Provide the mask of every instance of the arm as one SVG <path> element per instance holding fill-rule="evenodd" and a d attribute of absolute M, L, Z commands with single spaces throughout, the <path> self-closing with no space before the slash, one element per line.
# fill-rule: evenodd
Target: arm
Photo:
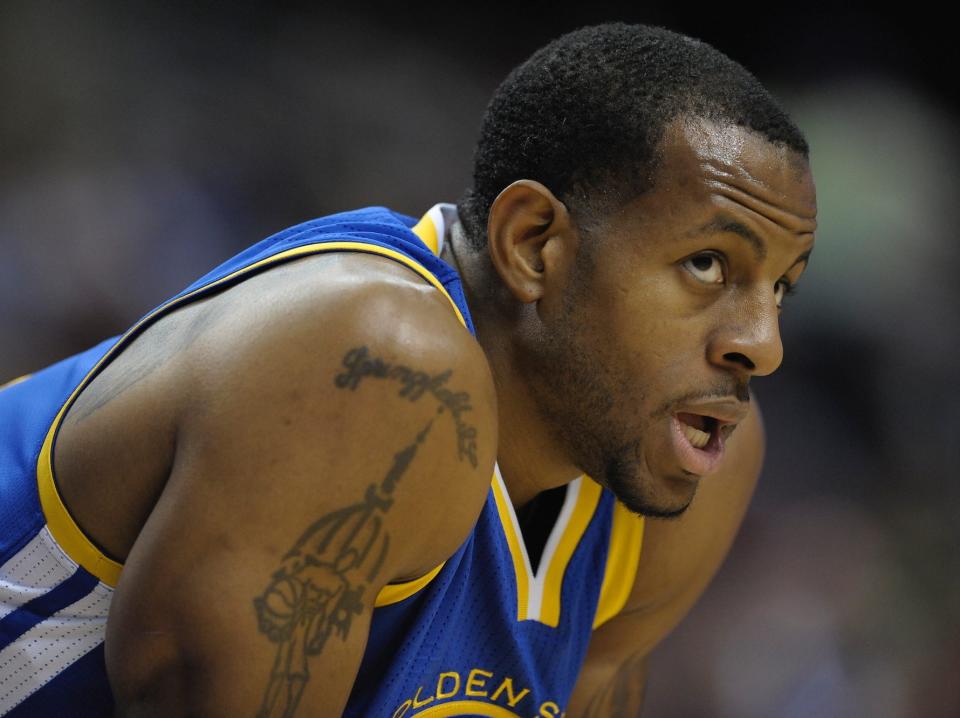
<path fill-rule="evenodd" d="M 385 583 L 421 576 L 453 553 L 471 529 L 488 490 L 496 443 L 493 385 L 481 349 L 458 323 L 445 299 L 410 275 L 385 284 L 332 280 L 321 289 L 282 290 L 284 318 L 262 312 L 274 297 L 261 286 L 248 307 L 236 296 L 215 298 L 243 304 L 199 346 L 178 429 L 176 453 L 170 478 L 132 550 L 115 594 L 107 631 L 107 665 L 121 716 L 334 716 L 342 713 L 362 657 L 375 597 Z M 426 390 L 423 378 L 439 378 L 435 386 L 463 394 L 458 420 L 440 392 Z M 426 498 L 448 510 L 423 513 Z M 464 443 L 462 423 L 475 434 Z"/>
<path fill-rule="evenodd" d="M 715 475 L 704 478 L 689 509 L 677 520 L 647 520 L 641 557 L 633 590 L 623 610 L 595 631 L 568 711 L 571 718 L 635 718 L 640 714 L 649 653 L 686 615 L 701 595 L 726 557 L 749 503 L 761 468 L 764 444 L 763 427 L 755 400 L 750 413 L 731 438 L 727 458 Z"/>

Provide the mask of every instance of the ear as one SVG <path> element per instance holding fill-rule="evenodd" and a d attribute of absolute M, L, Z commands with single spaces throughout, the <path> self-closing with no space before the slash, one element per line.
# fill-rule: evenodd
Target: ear
<path fill-rule="evenodd" d="M 566 207 L 541 183 L 531 180 L 518 180 L 504 189 L 493 202 L 489 213 L 487 232 L 490 258 L 503 283 L 517 300 L 523 303 L 535 302 L 544 296 L 547 283 L 560 277 L 576 254 L 578 238 Z"/>

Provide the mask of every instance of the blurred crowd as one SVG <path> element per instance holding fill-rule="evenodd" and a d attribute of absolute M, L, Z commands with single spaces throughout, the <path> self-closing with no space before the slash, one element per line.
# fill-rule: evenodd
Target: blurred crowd
<path fill-rule="evenodd" d="M 332 212 L 376 203 L 417 216 L 438 201 L 454 201 L 469 183 L 472 147 L 488 96 L 507 70 L 552 36 L 586 23 L 614 18 L 660 24 L 704 38 L 743 63 L 774 91 L 807 134 L 819 197 L 820 229 L 812 264 L 783 317 L 786 360 L 777 375 L 755 382 L 767 422 L 768 453 L 762 482 L 731 557 L 699 606 L 654 655 L 645 715 L 652 718 L 717 716 L 725 718 L 865 716 L 877 718 L 960 715 L 960 488 L 950 477 L 960 462 L 960 442 L 952 437 L 960 396 L 953 363 L 960 354 L 960 283 L 948 275 L 960 258 L 954 229 L 960 224 L 957 113 L 951 97 L 940 94 L 917 54 L 929 46 L 894 32 L 882 20 L 850 17 L 806 18 L 798 30 L 778 14 L 750 24 L 684 17 L 667 8 L 602 5 L 603 16 L 512 17 L 513 26 L 486 19 L 478 8 L 413 18 L 400 12 L 259 3 L 130 4 L 103 1 L 79 4 L 8 2 L 0 6 L 0 383 L 117 334 L 145 312 L 241 248 L 290 224 Z"/>

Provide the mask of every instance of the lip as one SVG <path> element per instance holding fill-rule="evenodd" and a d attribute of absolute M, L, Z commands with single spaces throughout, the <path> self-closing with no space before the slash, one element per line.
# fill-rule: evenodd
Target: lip
<path fill-rule="evenodd" d="M 674 452 L 682 469 L 689 474 L 700 476 L 707 475 L 716 469 L 724 455 L 724 440 L 722 432 L 715 430 L 711 432 L 711 437 L 707 445 L 702 449 L 694 447 L 683 433 L 682 424 L 676 415 L 672 415 L 670 436 Z"/>
<path fill-rule="evenodd" d="M 748 404 L 735 400 L 718 401 L 687 405 L 677 408 L 671 416 L 671 442 L 680 466 L 688 473 L 698 476 L 704 476 L 716 470 L 721 462 L 725 452 L 725 443 L 738 424 L 745 418 L 749 410 Z M 705 447 L 701 448 L 694 447 L 684 433 L 678 414 L 695 414 L 711 417 L 717 422 L 711 433 L 711 438 Z"/>
<path fill-rule="evenodd" d="M 730 425 L 735 426 L 745 419 L 749 411 L 749 403 L 733 399 L 713 401 L 682 405 L 676 408 L 673 414 L 686 413 L 697 414 L 714 418 L 720 426 Z"/>

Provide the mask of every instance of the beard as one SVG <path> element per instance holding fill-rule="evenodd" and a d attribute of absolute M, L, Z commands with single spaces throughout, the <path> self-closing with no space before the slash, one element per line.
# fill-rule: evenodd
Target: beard
<path fill-rule="evenodd" d="M 644 422 L 636 418 L 636 407 L 645 406 L 645 394 L 615 352 L 603 350 L 610 345 L 610 336 L 588 318 L 588 312 L 583 302 L 589 291 L 585 278 L 577 277 L 564 299 L 562 317 L 543 323 L 528 347 L 528 355 L 523 363 L 532 369 L 526 379 L 540 414 L 559 445 L 565 447 L 572 462 L 595 481 L 608 489 L 632 512 L 649 517 L 671 518 L 680 516 L 692 501 L 696 484 L 688 479 L 671 482 L 655 475 L 644 459 L 642 435 Z M 661 418 L 662 408 L 649 418 L 649 422 Z M 674 484 L 671 490 L 664 483 Z"/>

